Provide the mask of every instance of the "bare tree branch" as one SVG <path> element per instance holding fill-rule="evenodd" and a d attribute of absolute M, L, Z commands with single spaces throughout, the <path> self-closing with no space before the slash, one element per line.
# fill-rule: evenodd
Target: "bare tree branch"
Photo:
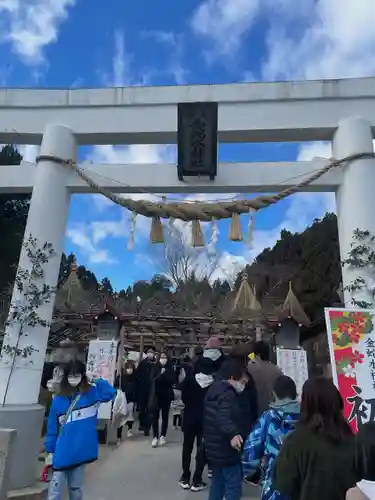
<path fill-rule="evenodd" d="M 211 255 L 206 248 L 195 248 L 191 247 L 189 226 L 186 224 L 180 225 L 174 224 L 165 231 L 165 244 L 158 256 L 153 260 L 160 271 L 164 274 L 173 282 L 174 286 L 178 287 L 187 282 L 193 277 L 201 280 L 206 279 L 210 281 L 217 267 L 220 258 L 220 254 Z"/>

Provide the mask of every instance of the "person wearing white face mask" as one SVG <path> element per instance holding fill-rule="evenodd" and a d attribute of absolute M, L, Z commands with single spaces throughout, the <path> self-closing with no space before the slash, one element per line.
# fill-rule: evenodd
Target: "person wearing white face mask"
<path fill-rule="evenodd" d="M 155 368 L 155 349 L 152 347 L 146 350 L 144 359 L 140 362 L 135 374 L 136 390 L 140 413 L 139 414 L 139 430 L 143 432 L 145 436 L 150 436 L 151 416 L 149 410 L 149 403 Z"/>
<path fill-rule="evenodd" d="M 74 361 L 64 367 L 64 374 L 61 381 L 59 391 L 53 399 L 48 420 L 45 447 L 47 453 L 53 456 L 52 461 L 53 475 L 48 494 L 48 500 L 63 500 L 67 483 L 69 494 L 69 500 L 82 500 L 83 496 L 82 489 L 86 464 L 96 461 L 98 457 L 98 437 L 96 428 L 98 408 L 100 404 L 113 400 L 116 395 L 116 391 L 107 381 L 100 379 L 95 380 L 93 376 L 87 373 L 85 365 L 79 361 Z"/>
<path fill-rule="evenodd" d="M 124 368 L 119 375 L 118 374 L 115 380 L 114 387 L 121 390 L 125 395 L 127 403 L 127 410 L 126 425 L 128 430 L 127 434 L 128 438 L 133 438 L 134 412 L 134 406 L 137 400 L 134 362 L 129 360 L 125 364 Z M 118 445 L 121 443 L 123 431 L 123 425 L 117 429 L 117 435 Z"/>
<path fill-rule="evenodd" d="M 149 408 L 152 415 L 152 420 L 153 436 L 152 447 L 162 446 L 166 444 L 166 438 L 168 427 L 171 403 L 174 397 L 173 386 L 176 380 L 176 375 L 170 362 L 166 354 L 161 354 L 159 362 L 155 365 L 154 376 L 151 394 L 150 395 L 150 404 Z M 159 424 L 160 414 L 162 419 L 161 432 L 160 434 Z"/>
<path fill-rule="evenodd" d="M 209 338 L 203 351 L 203 357 L 211 360 L 213 364 L 214 368 L 214 372 L 218 372 L 225 358 L 221 348 L 221 341 L 219 337 L 214 335 Z"/>
<path fill-rule="evenodd" d="M 239 396 L 244 390 L 247 383 L 247 374 L 243 363 L 235 359 L 229 359 L 222 364 L 221 371 L 221 378 L 214 382 L 208 390 L 205 401 L 204 414 L 204 427 L 203 436 L 206 455 L 213 473 L 209 496 L 209 500 L 223 500 L 224 496 L 228 500 L 240 500 L 242 493 L 242 483 L 243 479 L 241 459 L 242 448 L 245 437 L 241 433 L 242 422 Z"/>

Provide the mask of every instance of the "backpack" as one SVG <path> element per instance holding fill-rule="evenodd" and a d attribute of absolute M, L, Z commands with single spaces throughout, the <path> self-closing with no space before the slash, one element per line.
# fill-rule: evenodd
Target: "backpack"
<path fill-rule="evenodd" d="M 293 419 L 292 414 L 282 414 L 276 410 L 270 412 L 270 418 L 269 422 L 268 427 L 267 437 L 265 445 L 265 455 L 270 458 L 276 458 L 286 437 L 294 430 L 297 420 Z"/>

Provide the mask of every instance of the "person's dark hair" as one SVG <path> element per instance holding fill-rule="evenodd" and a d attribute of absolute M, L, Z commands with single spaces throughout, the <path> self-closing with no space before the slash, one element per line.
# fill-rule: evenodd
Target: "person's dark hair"
<path fill-rule="evenodd" d="M 247 373 L 246 369 L 240 361 L 236 359 L 230 358 L 223 362 L 220 372 L 221 378 L 227 380 L 232 379 L 238 381 L 247 376 Z"/>
<path fill-rule="evenodd" d="M 247 366 L 249 360 L 248 357 L 252 350 L 251 346 L 248 344 L 240 344 L 235 346 L 229 354 L 228 358 L 230 359 L 234 359 L 239 361 L 245 366 Z"/>
<path fill-rule="evenodd" d="M 269 361 L 270 359 L 270 350 L 268 344 L 263 341 L 259 341 L 255 343 L 254 348 L 254 353 L 255 355 L 260 357 L 262 361 Z"/>
<path fill-rule="evenodd" d="M 355 467 L 358 481 L 365 480 L 375 482 L 375 422 L 369 422 L 360 429 L 356 437 L 356 454 Z"/>
<path fill-rule="evenodd" d="M 86 392 L 90 389 L 90 385 L 87 380 L 86 373 L 86 366 L 81 360 L 75 360 L 67 363 L 63 366 L 63 377 L 61 381 L 60 388 L 60 394 L 68 396 L 76 392 L 76 388 L 72 388 L 68 382 L 68 378 L 69 374 L 78 374 L 82 375 L 82 380 L 78 387 L 81 392 Z"/>
<path fill-rule="evenodd" d="M 291 399 L 293 400 L 297 398 L 297 390 L 296 385 L 293 379 L 284 375 L 280 375 L 277 379 L 274 385 L 274 392 L 276 396 L 279 400 L 287 399 Z"/>
<path fill-rule="evenodd" d="M 203 354 L 203 350 L 202 346 L 196 346 L 194 349 L 194 355 L 195 357 L 202 356 Z"/>
<path fill-rule="evenodd" d="M 133 370 L 135 369 L 135 365 L 134 361 L 130 360 L 127 360 L 124 367 L 125 371 L 127 369 L 133 369 Z"/>
<path fill-rule="evenodd" d="M 342 397 L 332 381 L 324 377 L 318 377 L 307 380 L 304 385 L 301 402 L 301 407 L 300 424 L 309 427 L 312 431 L 321 435 L 334 442 L 339 442 L 353 433 L 343 414 L 344 407 Z"/>

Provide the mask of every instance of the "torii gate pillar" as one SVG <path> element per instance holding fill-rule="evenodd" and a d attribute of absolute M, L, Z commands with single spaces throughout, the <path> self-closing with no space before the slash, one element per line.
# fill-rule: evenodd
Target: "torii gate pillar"
<path fill-rule="evenodd" d="M 346 258 L 350 250 L 353 239 L 353 233 L 356 229 L 367 230 L 375 237 L 375 158 L 355 160 L 344 167 L 344 179 L 336 193 L 337 217 L 341 260 Z M 333 157 L 339 159 L 357 153 L 374 152 L 371 126 L 368 121 L 360 117 L 350 117 L 339 122 L 339 125 L 333 139 Z M 373 302 L 373 298 L 367 288 L 357 292 L 351 293 L 345 289 L 354 279 L 360 277 L 367 278 L 366 270 L 343 266 L 342 271 L 345 307 L 353 307 L 352 300 L 353 295 L 356 300 L 363 300 L 367 302 Z"/>
<path fill-rule="evenodd" d="M 3 352 L 0 361 L 0 428 L 14 428 L 18 431 L 11 468 L 10 489 L 18 489 L 32 485 L 35 481 L 35 468 L 40 447 L 40 432 L 45 409 L 38 404 L 40 385 L 48 339 L 49 329 L 38 325 L 34 328 L 27 328 L 28 335 L 20 338 L 19 349 L 30 344 L 35 349 L 31 355 L 26 358 L 17 356 L 12 370 L 12 356 Z M 70 193 L 66 186 L 70 171 L 61 164 L 50 161 L 43 161 L 38 165 L 25 232 L 24 241 L 28 240 L 29 236 L 36 238 L 40 246 L 47 242 L 51 244 L 56 254 L 43 267 L 45 284 L 56 287 L 63 248 L 70 200 Z M 76 160 L 77 148 L 75 137 L 70 129 L 62 125 L 49 125 L 44 132 L 41 147 L 41 155 L 49 155 L 68 160 Z M 16 346 L 20 326 L 16 324 L 6 328 L 4 344 Z M 38 313 L 44 320 L 51 322 L 54 304 L 54 297 L 51 302 L 40 307 Z M 18 268 L 30 269 L 30 262 L 24 248 L 22 248 Z M 12 304 L 23 304 L 23 296 L 15 287 L 13 291 Z"/>

